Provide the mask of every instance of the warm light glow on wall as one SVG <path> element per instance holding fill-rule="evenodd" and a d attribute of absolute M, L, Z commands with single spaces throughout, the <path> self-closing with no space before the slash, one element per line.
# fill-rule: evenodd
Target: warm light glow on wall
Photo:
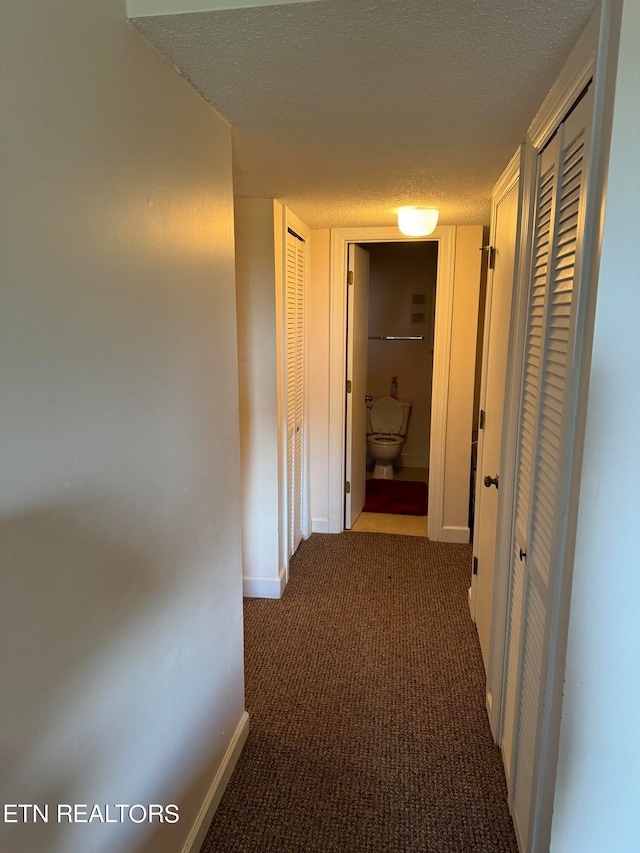
<path fill-rule="evenodd" d="M 433 232 L 437 224 L 439 213 L 438 209 L 427 208 L 403 207 L 398 210 L 398 225 L 399 229 L 404 235 L 417 237 L 429 235 Z"/>

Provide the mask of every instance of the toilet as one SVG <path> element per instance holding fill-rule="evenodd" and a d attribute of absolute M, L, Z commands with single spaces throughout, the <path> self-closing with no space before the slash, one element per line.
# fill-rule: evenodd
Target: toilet
<path fill-rule="evenodd" d="M 379 398 L 368 404 L 367 429 L 367 449 L 375 464 L 373 475 L 374 479 L 394 479 L 393 463 L 400 455 L 404 442 L 404 436 L 406 436 L 411 406 L 411 400 L 397 400 L 388 396 Z"/>

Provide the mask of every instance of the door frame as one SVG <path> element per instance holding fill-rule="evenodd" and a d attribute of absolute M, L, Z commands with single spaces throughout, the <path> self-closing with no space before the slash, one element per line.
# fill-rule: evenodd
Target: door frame
<path fill-rule="evenodd" d="M 523 365 L 523 353 L 533 237 L 533 220 L 537 155 L 592 77 L 595 90 L 587 199 L 583 238 L 584 251 L 578 275 L 580 281 L 575 311 L 575 334 L 565 422 L 565 446 L 571 448 L 563 479 L 558 488 L 563 526 L 551 548 L 557 574 L 549 605 L 549 636 L 546 648 L 546 674 L 542 687 L 546 699 L 534 778 L 531 825 L 532 851 L 548 850 L 554 802 L 575 543 L 578 495 L 590 364 L 590 341 L 595 302 L 606 182 L 607 132 L 607 91 L 612 85 L 610 64 L 614 53 L 616 3 L 605 2 L 594 12 L 528 131 L 521 166 L 521 223 L 519 229 L 509 348 L 510 354 L 505 395 L 501 468 L 501 486 L 508 488 L 498 518 L 490 658 L 487 686 L 494 696 L 490 716 L 491 729 L 498 745 L 502 745 L 508 607 L 511 579 L 516 458 Z"/>
<path fill-rule="evenodd" d="M 346 444 L 345 421 L 345 392 L 347 329 L 346 317 L 347 295 L 347 247 L 349 243 L 400 242 L 421 242 L 434 241 L 438 243 L 435 322 L 429 469 L 429 503 L 428 528 L 429 538 L 435 541 L 443 541 L 444 468 L 450 363 L 450 350 L 453 309 L 456 226 L 439 226 L 430 236 L 417 238 L 404 236 L 396 226 L 384 227 L 362 227 L 331 229 L 330 259 L 329 406 L 329 533 L 341 533 L 344 529 L 344 479 Z"/>
<path fill-rule="evenodd" d="M 512 529 L 515 507 L 516 454 L 518 443 L 520 396 L 524 365 L 523 354 L 526 332 L 529 278 L 531 262 L 537 155 L 595 72 L 601 14 L 596 10 L 531 124 L 522 152 L 520 179 L 520 222 L 517 240 L 513 299 L 510 329 L 509 358 L 505 389 L 501 461 L 500 466 L 502 499 L 498 514 L 489 672 L 487 676 L 487 701 L 492 733 L 499 746 L 502 740 L 502 719 L 505 686 L 507 622 L 511 582 L 510 568 L 513 549 Z M 591 210 L 584 240 L 589 239 L 593 226 Z M 595 138 L 592 142 L 592 157 L 596 156 Z M 556 634 L 554 644 L 559 640 Z"/>
<path fill-rule="evenodd" d="M 277 259 L 277 266 L 280 270 L 278 321 L 280 328 L 278 354 L 278 405 L 280 462 L 279 469 L 280 484 L 279 495 L 280 540 L 279 545 L 281 556 L 280 564 L 284 574 L 281 584 L 281 593 L 289 579 L 289 570 L 290 558 L 288 554 L 289 519 L 286 406 L 286 291 L 286 235 L 289 228 L 303 239 L 306 249 L 306 258 L 303 288 L 303 383 L 303 410 L 302 497 L 302 537 L 307 540 L 311 531 L 309 471 L 310 467 L 309 440 L 309 419 L 308 342 L 307 344 L 310 255 L 310 229 L 289 207 L 282 205 L 282 233 L 279 240 L 279 249 L 280 255 Z"/>
<path fill-rule="evenodd" d="M 524 146 L 519 146 L 493 189 L 489 238 L 491 245 L 495 246 L 498 212 L 501 203 L 519 182 L 523 168 Z M 490 269 L 488 276 L 485 313 L 485 328 L 483 344 L 479 409 L 486 410 L 486 403 L 489 345 L 492 332 L 491 325 L 491 309 L 493 297 L 495 270 Z M 483 497 L 482 480 L 484 445 L 484 430 L 479 428 L 478 435 L 474 515 L 473 557 L 477 557 L 480 527 L 482 523 L 481 516 L 481 506 Z M 504 514 L 504 507 L 509 507 L 513 499 L 513 477 L 509 468 L 506 478 L 503 471 L 501 458 L 501 487 L 498 493 L 497 520 Z M 515 297 L 516 287 L 517 266 L 520 253 L 520 236 L 523 232 L 520 226 L 523 190 L 520 184 L 518 188 L 517 225 L 516 241 L 514 252 L 514 269 L 512 283 L 512 305 Z M 486 708 L 490 721 L 492 721 L 491 656 L 490 649 L 488 661 L 486 699 Z M 472 620 L 476 622 L 476 597 L 477 575 L 472 573 L 469 595 L 469 604 Z M 511 437 L 505 443 L 505 436 L 514 422 L 503 417 L 502 432 L 502 446 L 507 445 L 510 451 L 513 444 Z M 496 548 L 494 560 L 494 575 L 501 570 L 498 563 L 498 541 L 496 537 Z M 505 380 L 504 404 L 507 400 L 507 378 L 510 360 L 508 354 Z M 492 628 L 495 617 L 496 601 L 494 596 L 492 607 Z M 506 602 L 501 602 L 497 605 L 506 609 Z M 510 327 L 510 343 L 513 323 Z M 511 353 L 509 343 L 507 353 Z M 496 732 L 493 737 L 497 740 Z"/>
<path fill-rule="evenodd" d="M 352 278 L 347 290 L 347 334 L 346 379 L 348 388 L 351 381 L 351 388 L 345 395 L 346 414 L 345 421 L 345 446 L 345 482 L 350 482 L 350 489 L 344 493 L 344 529 L 353 529 L 354 496 L 358 507 L 357 521 L 366 501 L 366 472 L 365 468 L 367 447 L 366 425 L 367 419 L 365 401 L 366 391 L 368 354 L 366 350 L 369 324 L 368 310 L 369 306 L 369 283 L 370 253 L 356 243 L 347 243 L 348 273 Z M 352 321 L 356 316 L 358 321 L 357 329 Z M 358 472 L 360 463 L 364 467 Z M 366 276 L 363 268 L 366 264 Z"/>

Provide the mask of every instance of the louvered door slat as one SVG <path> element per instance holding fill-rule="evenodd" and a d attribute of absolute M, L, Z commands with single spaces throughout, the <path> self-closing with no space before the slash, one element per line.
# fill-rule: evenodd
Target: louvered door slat
<path fill-rule="evenodd" d="M 306 250 L 305 244 L 300 240 L 296 240 L 296 373 L 295 396 L 296 432 L 295 457 L 294 514 L 295 547 L 296 549 L 302 537 L 303 456 L 303 445 L 304 431 L 303 427 L 304 411 L 304 293 Z"/>
<path fill-rule="evenodd" d="M 522 610 L 524 587 L 524 573 L 519 569 L 518 560 L 514 555 L 508 614 L 507 633 L 509 640 L 507 647 L 504 695 L 504 708 L 502 728 L 502 743 L 503 757 L 508 784 L 511 791 L 513 790 L 513 782 L 511 775 L 513 764 L 513 752 L 515 740 L 515 719 L 520 651 L 520 623 Z"/>
<path fill-rule="evenodd" d="M 537 186 L 537 206 L 533 250 L 533 264 L 527 323 L 518 448 L 518 460 L 516 468 L 515 509 L 514 519 L 517 540 L 525 535 L 529 516 L 529 505 L 534 462 L 534 453 L 537 418 L 537 403 L 546 297 L 554 193 L 555 163 L 553 157 L 547 157 L 547 165 L 541 171 Z M 507 631 L 507 657 L 502 728 L 502 747 L 512 806 L 515 802 L 516 776 L 523 773 L 517 753 L 521 746 L 522 726 L 518 716 L 520 707 L 519 694 L 521 679 L 521 645 L 524 596 L 524 567 L 515 547 L 512 559 L 512 574 Z"/>
<path fill-rule="evenodd" d="M 295 403 L 296 359 L 297 338 L 296 315 L 296 281 L 297 249 L 293 235 L 287 233 L 286 240 L 285 289 L 286 296 L 285 317 L 285 329 L 286 341 L 285 346 L 286 360 L 285 381 L 286 385 L 285 400 L 287 435 L 287 449 L 286 453 L 287 475 L 287 529 L 288 552 L 291 556 L 295 549 L 295 446 L 296 442 L 295 435 L 296 420 Z"/>
<path fill-rule="evenodd" d="M 306 244 L 289 231 L 286 238 L 285 284 L 286 298 L 285 320 L 286 386 L 287 466 L 287 501 L 288 545 L 289 557 L 294 553 L 302 537 L 304 458 L 303 446 L 304 430 L 305 355 L 304 350 L 304 303 L 306 268 Z"/>
<path fill-rule="evenodd" d="M 576 276 L 579 270 L 580 231 L 585 201 L 585 166 L 588 147 L 586 129 L 592 108 L 590 95 L 567 118 L 538 159 L 539 172 L 527 331 L 525 341 L 525 368 L 521 393 L 521 420 L 517 470 L 514 551 L 526 553 L 524 566 L 514 554 L 513 589 L 522 590 L 522 618 L 520 639 L 508 635 L 507 670 L 503 732 L 512 732 L 513 742 L 506 750 L 512 756 L 508 776 L 514 821 L 523 851 L 529 851 L 537 805 L 535 794 L 542 717 L 544 713 L 550 598 L 555 578 L 558 527 L 562 514 L 559 500 L 565 457 L 563 438 L 566 427 L 567 395 L 574 321 Z M 519 649 L 518 685 L 514 687 L 512 641 Z M 517 630 L 517 621 L 510 616 L 510 631 Z"/>
<path fill-rule="evenodd" d="M 522 649 L 520 711 L 516 733 L 517 751 L 517 759 L 513 782 L 513 798 L 515 817 L 521 832 L 528 832 L 531 814 L 531 781 L 533 776 L 536 748 L 537 690 L 541 677 L 542 656 L 544 644 L 545 612 L 544 603 L 533 584 L 528 583 L 524 608 L 524 617 Z"/>

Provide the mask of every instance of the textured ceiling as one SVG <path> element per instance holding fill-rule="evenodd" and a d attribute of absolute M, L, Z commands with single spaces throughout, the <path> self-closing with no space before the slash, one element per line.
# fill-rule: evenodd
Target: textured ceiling
<path fill-rule="evenodd" d="M 394 224 L 396 208 L 407 203 L 441 208 L 441 224 L 487 224 L 490 193 L 596 5 L 594 0 L 320 0 L 310 3 L 139 18 L 135 23 L 145 37 L 182 73 L 233 126 L 235 192 L 237 196 L 278 198 L 313 228 Z"/>

